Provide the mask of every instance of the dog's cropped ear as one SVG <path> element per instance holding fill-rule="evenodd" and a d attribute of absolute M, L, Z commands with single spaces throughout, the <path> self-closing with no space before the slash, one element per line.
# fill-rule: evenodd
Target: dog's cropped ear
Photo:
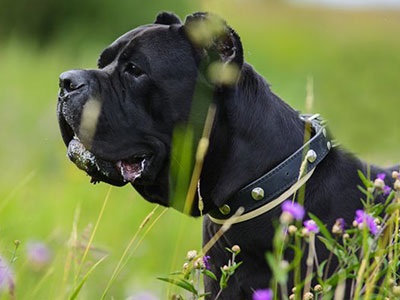
<path fill-rule="evenodd" d="M 157 16 L 155 22 L 154 20 L 154 24 L 170 25 L 177 24 L 181 24 L 181 22 L 180 18 L 176 15 L 172 13 L 166 12 L 160 12 Z"/>
<path fill-rule="evenodd" d="M 184 24 L 184 28 L 187 35 L 196 48 L 200 50 L 204 60 L 208 60 L 208 72 L 209 79 L 215 83 L 220 84 L 233 84 L 237 79 L 244 61 L 243 54 L 242 44 L 238 35 L 232 28 L 228 26 L 224 20 L 217 16 L 209 13 L 196 13 L 187 17 Z"/>

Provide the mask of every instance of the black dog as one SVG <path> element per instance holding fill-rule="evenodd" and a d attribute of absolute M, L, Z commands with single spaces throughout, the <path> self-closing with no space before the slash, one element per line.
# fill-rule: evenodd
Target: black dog
<path fill-rule="evenodd" d="M 222 21 L 207 14 L 198 13 L 188 17 L 184 24 L 173 14 L 161 13 L 153 24 L 139 27 L 123 35 L 103 51 L 98 62 L 99 70 L 71 70 L 60 75 L 60 89 L 58 105 L 58 117 L 62 135 L 72 161 L 91 176 L 93 182 L 102 181 L 119 187 L 129 182 L 148 201 L 170 206 L 170 173 L 172 138 L 175 126 L 187 123 L 190 116 L 193 96 L 197 101 L 212 102 L 217 106 L 207 154 L 201 173 L 199 191 L 204 201 L 204 244 L 220 229 L 224 220 L 235 214 L 240 206 L 244 208 L 239 218 L 208 252 L 213 261 L 212 271 L 219 274 L 219 268 L 230 259 L 225 248 L 238 244 L 241 248 L 240 258 L 243 263 L 232 278 L 219 299 L 250 299 L 254 290 L 270 286 L 271 273 L 265 259 L 265 253 L 272 249 L 271 240 L 274 233 L 272 222 L 281 212 L 274 200 L 298 183 L 300 166 L 306 161 L 302 180 L 307 181 L 304 205 L 307 211 L 313 213 L 330 227 L 339 216 L 351 224 L 355 210 L 362 207 L 357 185 L 361 184 L 357 170 L 367 173 L 368 165 L 338 148 L 332 148 L 330 140 L 318 118 L 300 115 L 271 92 L 267 83 L 250 65 L 244 62 L 242 46 L 239 36 Z M 206 281 L 206 290 L 215 296 L 219 289 L 218 282 Z M 208 71 L 213 66 L 219 66 L 223 70 L 231 70 L 230 74 L 210 75 Z M 371 178 L 382 172 L 389 174 L 390 170 L 370 167 Z M 319 257 L 322 261 L 330 254 L 321 247 L 317 247 Z M 190 214 L 200 215 L 197 196 Z M 304 147 L 305 132 L 310 133 L 310 139 Z M 272 207 L 263 211 L 268 203 L 275 203 Z M 254 217 L 248 213 L 259 212 Z"/>

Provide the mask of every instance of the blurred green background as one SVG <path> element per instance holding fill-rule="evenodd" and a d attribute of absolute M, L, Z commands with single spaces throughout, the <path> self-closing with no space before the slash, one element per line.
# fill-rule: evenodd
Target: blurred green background
<path fill-rule="evenodd" d="M 244 45 L 246 59 L 272 84 L 272 89 L 296 109 L 305 110 L 307 78 L 313 78 L 314 102 L 312 111 L 321 113 L 329 122 L 332 133 L 345 147 L 368 161 L 386 165 L 397 163 L 399 159 L 400 133 L 399 129 L 400 47 L 400 9 L 348 9 L 307 6 L 279 1 L 234 0 L 204 1 L 169 0 L 149 1 L 129 0 L 102 2 L 93 0 L 83 1 L 26 0 L 22 1 L 0 0 L 0 133 L 0 255 L 11 267 L 15 281 L 15 293 L 17 299 L 66 299 L 71 294 L 80 261 L 109 189 L 106 184 L 90 185 L 89 178 L 66 159 L 66 150 L 59 134 L 55 113 L 58 87 L 58 75 L 65 70 L 76 68 L 94 68 L 99 52 L 121 34 L 135 26 L 153 21 L 157 12 L 163 10 L 174 11 L 182 17 L 194 11 L 205 10 L 218 13 L 238 32 Z M 155 279 L 180 268 L 187 250 L 201 248 L 201 221 L 184 216 L 169 209 L 143 239 L 112 286 L 106 299 L 148 299 L 142 291 L 164 300 L 168 287 Z M 155 206 L 143 201 L 129 186 L 122 188 L 113 188 L 93 240 L 92 248 L 82 270 L 83 275 L 101 256 L 109 255 L 90 275 L 77 299 L 98 299 L 104 290 L 118 261 L 143 220 Z M 28 244 L 40 240 L 51 252 L 51 259 L 39 266 L 31 261 Z M 12 262 L 15 240 L 22 242 L 16 252 L 16 260 Z M 0 283 L 4 299 L 10 298 L 5 286 Z M 155 217 L 163 210 L 158 208 Z"/>

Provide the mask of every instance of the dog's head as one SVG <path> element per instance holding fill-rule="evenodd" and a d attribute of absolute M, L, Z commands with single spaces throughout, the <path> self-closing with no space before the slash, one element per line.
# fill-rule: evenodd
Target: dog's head
<path fill-rule="evenodd" d="M 68 155 L 73 162 L 90 176 L 93 182 L 102 181 L 119 187 L 130 182 L 146 200 L 169 206 L 170 171 L 172 136 L 175 128 L 187 123 L 191 112 L 193 99 L 200 81 L 211 89 L 234 84 L 238 77 L 243 63 L 243 56 L 240 40 L 236 33 L 219 18 L 203 13 L 199 13 L 189 16 L 183 24 L 176 15 L 168 13 L 160 13 L 153 24 L 138 27 L 120 37 L 102 52 L 98 61 L 98 69 L 86 70 L 72 70 L 60 74 L 60 87 L 57 110 L 62 137 L 68 149 Z M 225 69 L 236 70 L 226 75 Z"/>

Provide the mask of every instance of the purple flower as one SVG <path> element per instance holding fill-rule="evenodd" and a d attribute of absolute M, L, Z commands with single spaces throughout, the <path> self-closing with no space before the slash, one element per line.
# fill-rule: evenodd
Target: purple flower
<path fill-rule="evenodd" d="M 385 185 L 383 189 L 383 194 L 386 195 L 390 194 L 391 190 L 391 188 L 389 186 Z"/>
<path fill-rule="evenodd" d="M 15 283 L 14 276 L 13 272 L 11 268 L 7 263 L 1 255 L 0 257 L 0 290 L 8 290 L 11 295 L 13 295 L 14 291 Z"/>
<path fill-rule="evenodd" d="M 209 259 L 210 261 L 210 256 L 203 256 L 203 261 L 205 269 L 208 270 L 210 269 L 210 264 Z"/>
<path fill-rule="evenodd" d="M 272 290 L 268 289 L 260 289 L 255 291 L 254 290 L 253 296 L 253 300 L 271 300 L 273 299 L 273 295 Z"/>
<path fill-rule="evenodd" d="M 319 228 L 315 221 L 313 220 L 307 220 L 303 222 L 305 229 L 309 232 L 317 233 L 319 232 Z"/>
<path fill-rule="evenodd" d="M 386 173 L 378 173 L 376 178 L 374 181 L 374 186 L 378 189 L 382 191 L 384 195 L 386 195 L 390 194 L 391 190 L 391 188 L 385 184 Z"/>
<path fill-rule="evenodd" d="M 303 219 L 305 212 L 303 207 L 299 204 L 290 200 L 286 200 L 282 205 L 282 211 L 287 213 L 291 215 L 294 219 L 298 220 L 298 221 Z"/>
<path fill-rule="evenodd" d="M 373 217 L 362 210 L 357 210 L 356 212 L 355 221 L 359 224 L 365 224 L 368 228 L 371 233 L 375 235 L 378 231 L 378 229 Z"/>
<path fill-rule="evenodd" d="M 29 262 L 35 269 L 40 269 L 44 267 L 50 263 L 52 257 L 52 253 L 48 247 L 45 243 L 36 241 L 32 241 L 27 244 L 27 249 L 26 247 L 28 263 Z"/>
<path fill-rule="evenodd" d="M 332 233 L 335 234 L 342 234 L 344 232 L 345 228 L 345 222 L 343 218 L 338 218 L 332 228 Z"/>
<path fill-rule="evenodd" d="M 378 173 L 377 175 L 377 179 L 384 180 L 385 180 L 386 174 L 384 173 Z"/>

